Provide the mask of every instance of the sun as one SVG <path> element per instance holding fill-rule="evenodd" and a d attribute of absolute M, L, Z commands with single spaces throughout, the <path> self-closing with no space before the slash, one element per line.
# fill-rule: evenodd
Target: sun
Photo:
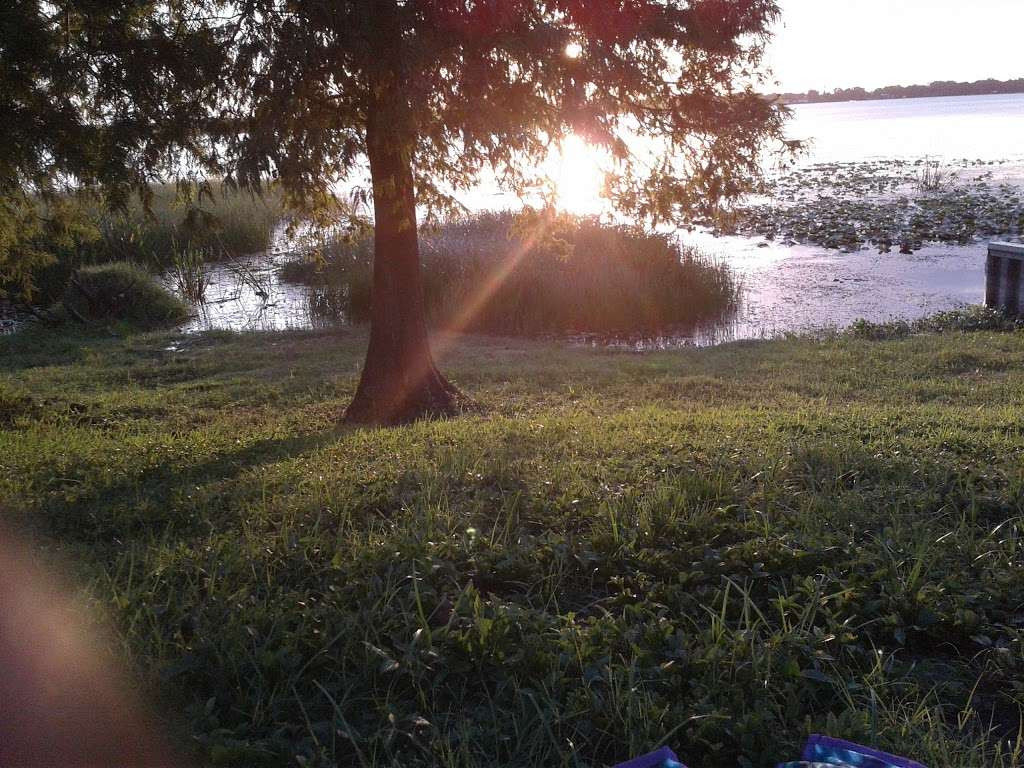
<path fill-rule="evenodd" d="M 576 134 L 571 134 L 562 141 L 558 150 L 552 154 L 548 173 L 554 188 L 557 206 L 566 212 L 585 215 L 601 213 L 607 207 L 607 202 L 600 194 L 604 184 L 604 174 L 602 167 L 605 153 Z"/>

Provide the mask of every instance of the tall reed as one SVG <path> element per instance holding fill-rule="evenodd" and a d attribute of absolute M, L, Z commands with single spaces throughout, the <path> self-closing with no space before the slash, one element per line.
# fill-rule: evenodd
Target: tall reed
<path fill-rule="evenodd" d="M 191 248 L 182 250 L 175 254 L 170 269 L 170 276 L 174 287 L 185 300 L 193 304 L 202 304 L 206 291 L 210 283 L 210 276 L 206 266 L 208 254 L 202 250 Z"/>
<path fill-rule="evenodd" d="M 540 227 L 520 228 L 512 213 L 484 213 L 422 233 L 421 248 L 424 267 L 424 296 L 429 319 L 434 327 L 502 335 L 536 335 L 567 332 L 656 332 L 675 327 L 689 326 L 717 317 L 737 307 L 740 286 L 728 268 L 696 250 L 680 245 L 673 237 L 630 226 L 608 225 L 589 219 L 563 219 Z M 373 241 L 369 235 L 350 240 L 335 240 L 326 246 L 323 265 L 295 263 L 282 270 L 283 279 L 326 284 L 337 293 L 337 303 L 351 320 L 361 323 L 370 317 Z"/>
<path fill-rule="evenodd" d="M 168 268 L 181 250 L 200 252 L 209 260 L 258 252 L 270 248 L 275 229 L 284 215 L 279 195 L 273 192 L 262 198 L 230 189 L 216 182 L 212 187 L 212 196 L 197 200 L 182 197 L 174 185 L 165 184 L 153 187 L 150 211 L 145 210 L 140 200 L 134 199 L 124 211 L 110 212 L 97 205 L 92 212 L 100 235 L 90 248 L 103 255 L 104 260 L 124 259 L 162 268 Z"/>
<path fill-rule="evenodd" d="M 926 161 L 917 175 L 917 185 L 920 192 L 936 192 L 944 190 L 955 178 L 955 172 L 951 170 L 943 168 L 938 161 Z"/>
<path fill-rule="evenodd" d="M 280 195 L 272 189 L 262 198 L 232 190 L 219 183 L 212 183 L 212 195 L 198 200 L 182 196 L 174 185 L 165 184 L 153 186 L 150 210 L 146 210 L 139 198 L 131 199 L 125 210 L 111 211 L 96 199 L 74 199 L 78 218 L 89 233 L 72 243 L 57 240 L 40 242 L 37 247 L 56 257 L 33 275 L 38 304 L 46 304 L 59 298 L 74 271 L 84 266 L 112 262 L 130 262 L 154 271 L 179 270 L 178 260 L 182 253 L 200 255 L 206 262 L 268 250 L 284 212 Z M 187 269 L 195 272 L 194 264 Z"/>

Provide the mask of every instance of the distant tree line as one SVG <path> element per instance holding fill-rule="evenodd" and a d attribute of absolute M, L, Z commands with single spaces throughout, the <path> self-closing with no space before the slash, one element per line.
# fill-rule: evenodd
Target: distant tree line
<path fill-rule="evenodd" d="M 888 86 L 874 90 L 867 90 L 861 87 L 843 88 L 822 92 L 811 90 L 805 93 L 792 93 L 772 94 L 773 98 L 789 104 L 898 99 L 910 98 L 963 96 L 1024 93 L 1024 78 L 1004 81 L 989 79 L 972 82 L 936 81 L 926 85 Z"/>

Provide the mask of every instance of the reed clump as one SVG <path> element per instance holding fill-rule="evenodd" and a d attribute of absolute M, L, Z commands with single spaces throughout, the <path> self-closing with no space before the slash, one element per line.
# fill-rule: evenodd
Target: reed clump
<path fill-rule="evenodd" d="M 111 262 L 128 262 L 155 272 L 172 272 L 176 283 L 183 259 L 187 263 L 191 282 L 199 277 L 195 261 L 198 256 L 204 263 L 269 250 L 275 232 L 285 214 L 281 197 L 273 188 L 261 197 L 232 189 L 219 182 L 210 182 L 209 191 L 200 198 L 171 184 L 153 185 L 148 206 L 138 197 L 132 198 L 122 210 L 111 210 L 101 200 L 86 197 L 65 199 L 60 204 L 71 208 L 76 227 L 73 237 L 41 237 L 32 246 L 49 255 L 31 275 L 33 303 L 44 305 L 60 300 L 73 274 L 83 267 Z M 200 286 L 193 283 L 183 294 L 191 301 Z M 0 296 L 7 286 L 0 284 Z"/>
<path fill-rule="evenodd" d="M 90 248 L 104 258 L 128 260 L 160 268 L 169 268 L 183 252 L 200 252 L 207 261 L 259 252 L 269 248 L 276 228 L 284 215 L 282 201 L 273 190 L 263 197 L 231 189 L 221 183 L 213 183 L 209 194 L 199 198 L 182 194 L 174 184 L 154 185 L 148 212 L 140 199 L 133 199 L 124 211 L 109 211 L 97 206 L 92 213 L 99 235 Z"/>
<path fill-rule="evenodd" d="M 169 271 L 171 281 L 174 288 L 184 299 L 192 304 L 197 305 L 203 302 L 210 283 L 210 274 L 206 266 L 208 259 L 208 252 L 198 249 L 183 249 L 175 255 Z"/>
<path fill-rule="evenodd" d="M 945 168 L 937 161 L 926 161 L 917 175 L 917 184 L 920 192 L 936 192 L 941 191 L 949 187 L 956 177 L 955 172 Z"/>
<path fill-rule="evenodd" d="M 740 287 L 729 269 L 698 250 L 682 246 L 673 237 L 632 226 L 604 224 L 592 219 L 568 218 L 527 223 L 512 213 L 486 213 L 445 224 L 421 234 L 421 253 L 424 266 L 424 296 L 428 318 L 435 328 L 501 335 L 538 335 L 569 332 L 653 332 L 694 325 L 720 317 L 737 308 Z M 320 262 L 298 261 L 283 266 L 282 279 L 324 285 L 333 291 L 339 311 L 356 323 L 368 321 L 372 302 L 373 234 L 331 241 L 322 249 Z"/>

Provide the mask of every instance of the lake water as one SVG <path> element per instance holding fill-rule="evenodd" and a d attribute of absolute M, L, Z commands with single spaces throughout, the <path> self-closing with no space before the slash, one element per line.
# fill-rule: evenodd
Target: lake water
<path fill-rule="evenodd" d="M 727 323 L 689 336 L 657 340 L 640 347 L 692 343 L 705 344 L 737 339 L 758 338 L 825 327 L 841 328 L 860 318 L 881 322 L 898 317 L 912 319 L 984 300 L 985 243 L 965 246 L 929 246 L 910 255 L 880 254 L 870 248 L 848 253 L 811 246 L 787 245 L 753 238 L 713 237 L 705 233 L 683 233 L 682 238 L 729 264 L 744 284 L 743 305 L 737 316 Z M 854 162 L 883 159 L 915 159 L 926 157 L 952 165 L 964 160 L 998 163 L 990 168 L 998 179 L 1021 183 L 1024 171 L 1024 95 L 895 100 L 795 106 L 789 135 L 812 141 L 802 163 Z M 279 282 L 275 269 L 288 245 L 282 242 L 272 254 L 214 268 L 207 304 L 185 328 L 190 331 L 223 328 L 254 330 L 318 327 L 332 323 L 318 312 L 318 294 L 304 287 Z M 481 197 L 479 205 L 495 204 L 495 199 Z M 978 168 L 960 171 L 965 176 Z"/>
<path fill-rule="evenodd" d="M 812 140 L 806 162 L 849 162 L 879 159 L 911 159 L 929 157 L 945 163 L 960 160 L 1008 161 L 1017 171 L 1024 163 L 1024 94 L 931 98 L 797 105 L 793 105 L 793 118 L 788 128 L 789 137 Z"/>
<path fill-rule="evenodd" d="M 683 237 L 709 251 L 720 254 L 744 281 L 745 304 L 733 326 L 722 329 L 716 338 L 747 338 L 826 327 L 842 328 L 861 318 L 877 322 L 899 317 L 912 319 L 983 301 L 986 243 L 963 246 L 928 246 L 911 254 L 879 253 L 871 247 L 848 253 L 814 246 L 786 245 L 759 239 L 692 234 Z M 804 164 L 928 158 L 944 165 L 967 161 L 997 164 L 960 170 L 962 178 L 992 171 L 994 179 L 1024 185 L 1024 94 L 795 105 L 788 133 L 792 138 L 811 139 Z"/>
<path fill-rule="evenodd" d="M 320 310 L 321 292 L 312 287 L 280 281 L 277 273 L 282 263 L 292 257 L 288 251 L 286 238 L 280 235 L 277 246 L 267 254 L 261 254 L 227 262 L 208 265 L 209 285 L 205 292 L 205 302 L 183 328 L 187 333 L 219 329 L 228 329 L 240 331 L 276 331 L 331 327 L 343 323 Z M 171 281 L 167 280 L 168 287 L 173 287 Z"/>

